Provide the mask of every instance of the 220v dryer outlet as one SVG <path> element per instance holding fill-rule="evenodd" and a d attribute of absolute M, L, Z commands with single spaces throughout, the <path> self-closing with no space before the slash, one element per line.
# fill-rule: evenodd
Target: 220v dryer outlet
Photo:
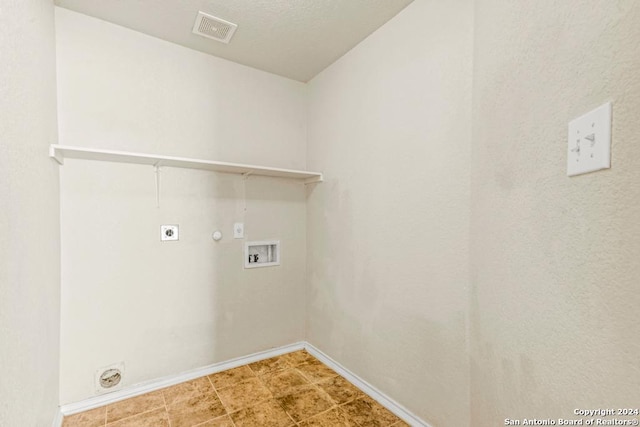
<path fill-rule="evenodd" d="M 179 226 L 177 225 L 161 225 L 161 241 L 178 241 L 179 239 Z"/>

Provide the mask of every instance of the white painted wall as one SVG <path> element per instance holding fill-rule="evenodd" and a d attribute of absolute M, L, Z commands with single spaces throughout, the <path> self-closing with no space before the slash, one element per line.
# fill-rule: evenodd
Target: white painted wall
<path fill-rule="evenodd" d="M 640 163 L 640 120 L 640 3 L 633 1 L 579 0 L 549 1 L 476 0 L 474 75 L 472 209 L 471 380 L 472 426 L 504 426 L 504 418 L 573 418 L 574 408 L 591 409 L 637 407 L 640 400 L 640 323 L 638 319 L 640 264 Z M 570 178 L 566 176 L 567 122 L 607 101 L 613 101 L 612 169 Z"/>
<path fill-rule="evenodd" d="M 61 168 L 61 208 L 62 250 L 61 403 L 75 402 L 94 395 L 94 370 L 124 360 L 126 386 L 304 339 L 306 218 L 305 188 L 302 184 L 274 178 L 250 178 L 199 171 L 164 168 L 161 173 L 161 206 L 156 209 L 154 173 L 151 167 L 70 160 Z M 56 8 L 60 137 L 61 144 L 154 153 L 293 168 L 306 167 L 306 90 L 303 84 L 225 61 L 63 9 Z M 282 240 L 282 266 L 243 270 L 243 241 L 270 239 Z M 180 223 L 180 242 L 160 243 L 159 226 Z M 232 223 L 245 222 L 246 240 L 232 240 Z M 210 237 L 215 229 L 223 231 L 224 239 L 216 244 Z"/>
<path fill-rule="evenodd" d="M 61 143 L 96 148 L 106 148 L 155 153 L 300 169 L 306 166 L 304 137 L 306 132 L 304 84 L 204 54 L 61 8 L 56 8 L 59 85 L 61 96 L 58 103 Z"/>
<path fill-rule="evenodd" d="M 639 133 L 640 5 L 632 1 L 515 2 L 507 0 L 448 1 L 418 0 L 306 86 L 209 57 L 64 10 L 58 10 L 60 142 L 68 144 L 170 154 L 322 170 L 328 181 L 308 193 L 308 210 L 303 187 L 280 180 L 251 179 L 245 184 L 237 177 L 182 170 L 164 170 L 161 209 L 155 209 L 153 173 L 144 167 L 69 161 L 62 169 L 63 290 L 62 329 L 62 402 L 71 402 L 91 395 L 94 368 L 125 359 L 129 384 L 299 340 L 305 338 L 345 366 L 434 426 L 496 426 L 508 418 L 569 418 L 574 408 L 633 407 L 640 396 L 638 296 L 640 241 L 637 137 Z M 565 177 L 566 122 L 609 99 L 614 105 L 612 169 L 574 178 Z M 285 257 L 282 269 L 242 271 L 239 241 L 212 243 L 208 234 L 218 227 L 228 235 L 233 221 L 245 220 L 249 238 L 281 237 Z M 181 223 L 181 241 L 175 245 L 157 242 L 159 223 Z M 308 257 L 306 318 L 304 304 L 305 248 Z"/>
<path fill-rule="evenodd" d="M 60 263 L 58 167 L 48 158 L 48 144 L 56 142 L 56 109 L 54 22 L 52 2 L 38 0 L 3 1 L 0 7 L 0 195 L 0 355 L 3 373 L 0 382 L 0 426 L 49 427 L 57 411 L 59 367 Z"/>
<path fill-rule="evenodd" d="M 308 292 L 307 339 L 364 379 L 434 426 L 461 426 L 469 424 L 469 376 L 466 330 L 468 283 L 469 191 L 472 59 L 472 2 L 464 0 L 448 1 L 418 0 L 309 83 L 308 167 L 324 171 L 327 180 L 310 194 L 307 214 L 308 234 Z"/>

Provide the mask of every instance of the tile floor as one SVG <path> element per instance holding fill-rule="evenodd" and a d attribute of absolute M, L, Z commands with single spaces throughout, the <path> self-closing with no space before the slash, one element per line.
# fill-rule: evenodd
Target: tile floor
<path fill-rule="evenodd" d="M 210 375 L 89 411 L 65 417 L 62 427 L 236 427 L 271 426 L 275 427 L 304 426 L 400 427 L 409 426 L 325 365 L 303 350 Z"/>

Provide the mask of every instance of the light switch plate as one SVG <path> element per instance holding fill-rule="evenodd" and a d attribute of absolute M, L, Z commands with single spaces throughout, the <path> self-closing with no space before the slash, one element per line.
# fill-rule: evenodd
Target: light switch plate
<path fill-rule="evenodd" d="M 242 223 L 235 223 L 234 226 L 234 237 L 235 239 L 239 239 L 244 238 L 244 224 Z"/>
<path fill-rule="evenodd" d="M 567 161 L 567 176 L 573 176 L 603 169 L 610 168 L 611 126 L 612 108 L 612 104 L 609 102 L 580 117 L 575 119 L 569 123 Z"/>

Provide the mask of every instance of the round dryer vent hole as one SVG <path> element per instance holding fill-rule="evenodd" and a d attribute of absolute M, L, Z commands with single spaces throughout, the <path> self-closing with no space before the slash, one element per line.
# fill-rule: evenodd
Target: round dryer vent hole
<path fill-rule="evenodd" d="M 110 369 L 102 373 L 99 380 L 101 387 L 106 389 L 111 388 L 117 386 L 120 382 L 122 378 L 122 373 L 117 369 Z"/>
<path fill-rule="evenodd" d="M 100 394 L 114 391 L 119 389 L 123 386 L 123 382 L 125 371 L 124 361 L 100 368 L 95 371 L 94 381 L 96 392 Z"/>

